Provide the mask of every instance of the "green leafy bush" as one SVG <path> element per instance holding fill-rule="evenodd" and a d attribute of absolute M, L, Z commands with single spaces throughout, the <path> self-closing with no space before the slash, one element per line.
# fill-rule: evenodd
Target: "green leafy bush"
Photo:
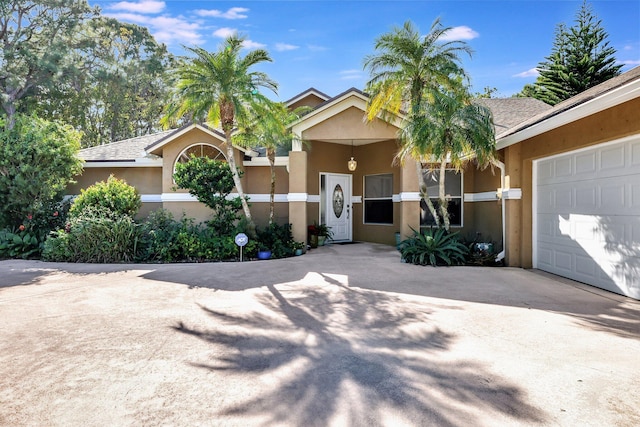
<path fill-rule="evenodd" d="M 14 229 L 7 228 L 0 230 L 0 258 L 21 258 L 25 259 L 38 258 L 41 254 L 45 241 L 52 230 L 58 229 L 64 227 L 69 206 L 69 201 L 62 201 L 58 202 L 50 201 L 41 206 L 39 212 L 27 214 L 22 223 Z"/>
<path fill-rule="evenodd" d="M 106 182 L 102 181 L 82 190 L 80 195 L 74 200 L 69 213 L 72 216 L 77 216 L 89 208 L 98 208 L 107 210 L 117 215 L 125 215 L 133 218 L 137 213 L 141 205 L 141 199 L 137 189 L 129 185 L 123 180 L 118 179 L 111 175 Z"/>
<path fill-rule="evenodd" d="M 10 130 L 3 129 L 4 125 L 0 118 L 0 174 L 0 229 L 16 229 L 25 224 L 25 220 L 30 216 L 35 219 L 48 218 L 55 210 L 54 205 L 61 201 L 66 187 L 82 170 L 82 162 L 76 157 L 80 147 L 81 135 L 69 126 L 54 122 L 50 122 L 31 116 L 17 115 L 14 127 Z M 51 228 L 36 225 L 32 231 L 48 233 Z"/>
<path fill-rule="evenodd" d="M 177 163 L 174 178 L 178 187 L 186 189 L 199 200 L 214 211 L 213 216 L 208 225 L 221 235 L 227 235 L 234 224 L 238 219 L 238 214 L 243 205 L 239 197 L 227 198 L 234 187 L 233 176 L 229 164 L 222 161 L 213 160 L 207 157 L 192 157 L 187 163 Z"/>
<path fill-rule="evenodd" d="M 458 265 L 464 263 L 468 248 L 461 242 L 458 239 L 457 233 L 448 233 L 445 229 L 428 230 L 422 233 L 415 231 L 413 235 L 400 243 L 400 250 L 402 259 L 409 263 L 420 265 L 430 265 L 434 266 L 443 265 Z"/>
<path fill-rule="evenodd" d="M 130 262 L 134 260 L 138 249 L 139 233 L 139 227 L 129 215 L 118 215 L 111 211 L 101 207 L 87 207 L 79 213 L 70 217 L 65 229 L 54 231 L 44 243 L 43 259 L 49 261 L 99 263 L 109 263 Z"/>
<path fill-rule="evenodd" d="M 239 252 L 234 240 L 233 225 L 227 225 L 225 234 L 221 235 L 216 228 L 206 224 L 195 224 L 194 219 L 184 217 L 180 220 L 175 220 L 172 214 L 168 211 L 162 209 L 152 212 L 149 216 L 141 225 L 140 261 L 165 262 L 192 261 L 219 261 L 237 258 Z M 251 241 L 243 251 L 246 256 L 255 251 L 256 242 Z"/>
<path fill-rule="evenodd" d="M 31 232 L 24 230 L 10 231 L 6 229 L 0 231 L 0 258 L 20 258 L 27 259 L 39 255 L 41 251 L 42 242 L 37 235 Z"/>
<path fill-rule="evenodd" d="M 294 243 L 293 236 L 291 230 L 291 224 L 286 224 L 280 225 L 276 223 L 272 223 L 262 230 L 258 229 L 257 233 L 258 237 L 258 245 L 260 249 L 266 249 L 272 252 L 271 258 L 279 258 L 291 256 Z"/>

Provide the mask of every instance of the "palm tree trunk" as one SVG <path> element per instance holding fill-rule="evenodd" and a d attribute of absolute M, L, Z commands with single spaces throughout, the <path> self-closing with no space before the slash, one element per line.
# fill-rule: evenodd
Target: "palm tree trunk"
<path fill-rule="evenodd" d="M 444 225 L 445 230 L 449 231 L 450 227 L 450 220 L 448 210 L 448 201 L 446 198 L 445 189 L 445 185 L 446 165 L 447 165 L 446 161 L 442 161 L 440 164 L 439 189 L 439 206 L 441 214 L 443 219 Z"/>
<path fill-rule="evenodd" d="M 427 186 L 425 182 L 421 162 L 416 161 L 416 168 L 418 179 L 420 195 L 425 202 L 428 208 L 434 219 L 435 223 L 438 228 L 440 227 L 440 222 L 435 208 L 428 194 L 427 190 Z"/>
<path fill-rule="evenodd" d="M 275 185 L 276 181 L 275 166 L 275 149 L 271 148 L 267 148 L 267 156 L 269 161 L 270 167 L 271 178 L 270 187 L 270 201 L 269 222 L 270 226 L 274 221 L 275 199 Z"/>
<path fill-rule="evenodd" d="M 231 140 L 231 132 L 225 131 L 227 154 L 227 161 L 231 170 L 236 190 L 241 200 L 243 211 L 246 218 L 248 222 L 252 222 L 252 218 L 248 203 L 245 197 L 240 176 L 238 172 L 235 160 L 234 151 L 233 146 Z"/>

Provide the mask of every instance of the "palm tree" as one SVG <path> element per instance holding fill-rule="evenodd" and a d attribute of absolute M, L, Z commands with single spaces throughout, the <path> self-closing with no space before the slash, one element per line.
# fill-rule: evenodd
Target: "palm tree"
<path fill-rule="evenodd" d="M 368 120 L 373 120 L 379 115 L 384 116 L 389 113 L 397 114 L 402 110 L 408 111 L 407 125 L 402 133 L 402 140 L 408 148 L 405 152 L 416 160 L 416 167 L 421 197 L 427 205 L 434 218 L 438 221 L 436 210 L 427 193 L 427 189 L 422 170 L 428 151 L 420 152 L 424 147 L 420 142 L 415 140 L 411 132 L 416 119 L 422 114 L 423 105 L 432 101 L 438 89 L 451 90 L 460 86 L 461 77 L 465 77 L 464 70 L 459 66 L 461 52 L 471 55 L 471 50 L 464 42 L 458 41 L 442 42 L 442 38 L 451 28 L 442 26 L 438 18 L 433 23 L 428 34 L 422 36 L 409 20 L 400 28 L 395 28 L 390 32 L 382 35 L 374 42 L 377 53 L 366 57 L 364 63 L 365 69 L 369 70 L 371 77 L 365 89 L 370 95 L 367 111 Z M 402 161 L 406 158 L 406 154 L 398 157 Z"/>
<path fill-rule="evenodd" d="M 312 109 L 304 106 L 291 110 L 284 103 L 276 102 L 269 102 L 254 111 L 255 115 L 254 119 L 250 121 L 250 125 L 239 130 L 234 136 L 234 141 L 240 145 L 253 148 L 258 147 L 265 148 L 270 167 L 270 201 L 269 224 L 274 223 L 276 174 L 275 170 L 275 161 L 277 149 L 291 148 L 294 136 L 288 125 L 295 121 Z"/>
<path fill-rule="evenodd" d="M 425 103 L 422 110 L 417 114 L 409 114 L 407 121 L 401 132 L 402 146 L 397 156 L 401 161 L 408 156 L 415 158 L 422 162 L 432 162 L 439 163 L 439 194 L 438 198 L 439 212 L 446 230 L 451 227 L 447 208 L 448 202 L 445 193 L 445 172 L 448 164 L 459 171 L 467 161 L 474 160 L 480 168 L 485 168 L 495 160 L 495 136 L 491 110 L 474 102 L 468 90 L 462 86 L 456 90 L 442 90 L 431 93 L 431 102 Z M 437 226 L 441 226 L 435 207 L 431 204 L 430 210 Z M 424 180 L 420 171 L 422 184 Z"/>
<path fill-rule="evenodd" d="M 459 65 L 459 53 L 466 53 L 471 55 L 472 51 L 464 42 L 458 41 L 444 42 L 440 40 L 452 27 L 442 27 L 439 19 L 435 19 L 427 36 L 421 36 L 419 31 L 409 20 L 400 28 L 394 28 L 391 32 L 381 35 L 374 44 L 377 54 L 365 56 L 364 67 L 369 70 L 371 77 L 367 83 L 365 91 L 369 93 L 368 118 L 372 121 L 379 113 L 390 112 L 396 114 L 401 110 L 419 111 L 423 103 L 429 99 L 425 97 L 427 91 L 439 87 L 449 88 L 456 86 L 457 77 L 465 73 Z"/>
<path fill-rule="evenodd" d="M 177 69 L 176 101 L 170 104 L 162 121 L 165 126 L 185 116 L 189 116 L 193 121 L 205 121 L 221 127 L 225 135 L 227 152 L 226 157 L 232 172 L 236 189 L 242 201 L 242 207 L 247 221 L 252 222 L 250 209 L 243 191 L 234 156 L 232 141 L 232 134 L 235 128 L 249 117 L 251 111 L 269 100 L 257 90 L 261 87 L 277 92 L 277 84 L 264 73 L 250 70 L 253 66 L 263 62 L 272 62 L 267 50 L 260 49 L 254 50 L 240 58 L 240 54 L 245 38 L 234 35 L 227 38 L 217 52 L 209 52 L 201 48 L 185 48 L 197 56 L 188 60 Z"/>

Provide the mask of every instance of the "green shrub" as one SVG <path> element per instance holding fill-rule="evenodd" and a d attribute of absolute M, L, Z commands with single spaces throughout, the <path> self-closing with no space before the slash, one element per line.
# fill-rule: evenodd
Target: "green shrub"
<path fill-rule="evenodd" d="M 44 245 L 45 240 L 51 231 L 64 227 L 69 207 L 69 201 L 62 201 L 58 202 L 50 201 L 39 207 L 38 211 L 27 214 L 21 223 L 14 229 L 7 228 L 0 230 L 0 258 L 19 258 L 26 259 L 37 258 L 41 255 Z"/>
<path fill-rule="evenodd" d="M 278 258 L 287 257 L 292 255 L 292 248 L 294 244 L 293 236 L 291 230 L 291 224 L 280 225 L 276 223 L 272 223 L 262 230 L 257 230 L 258 240 L 258 245 L 260 249 L 266 249 L 272 252 L 271 258 Z"/>
<path fill-rule="evenodd" d="M 409 263 L 420 265 L 430 265 L 434 266 L 443 265 L 458 265 L 464 263 L 468 249 L 463 243 L 458 240 L 457 233 L 450 233 L 441 228 L 434 230 L 428 230 L 422 233 L 418 232 L 414 230 L 414 235 L 400 243 L 400 250 L 402 259 Z"/>
<path fill-rule="evenodd" d="M 24 230 L 18 230 L 12 231 L 5 229 L 0 231 L 0 258 L 20 258 L 27 259 L 39 255 L 42 249 L 42 240 L 34 233 Z"/>
<path fill-rule="evenodd" d="M 54 231 L 44 243 L 43 259 L 50 261 L 100 263 L 109 263 L 130 262 L 135 259 L 139 237 L 139 227 L 129 215 L 118 215 L 104 208 L 87 207 L 79 213 L 71 217 L 65 229 Z"/>
<path fill-rule="evenodd" d="M 141 200 L 138 191 L 123 180 L 118 179 L 111 175 L 106 182 L 102 181 L 82 190 L 80 195 L 74 200 L 69 213 L 72 216 L 77 216 L 89 208 L 95 207 L 107 210 L 117 215 L 126 215 L 132 218 L 136 215 L 141 205 Z"/>
<path fill-rule="evenodd" d="M 82 162 L 77 156 L 80 146 L 81 134 L 69 126 L 56 122 L 50 122 L 33 116 L 17 115 L 14 127 L 10 130 L 0 129 L 0 229 L 17 229 L 21 225 L 28 226 L 23 222 L 30 216 L 37 218 L 47 218 L 53 211 L 49 209 L 61 200 L 65 190 L 74 177 L 82 172 Z M 48 231 L 53 228 L 35 226 L 31 231 Z M 0 117 L 0 128 L 4 127 Z"/>

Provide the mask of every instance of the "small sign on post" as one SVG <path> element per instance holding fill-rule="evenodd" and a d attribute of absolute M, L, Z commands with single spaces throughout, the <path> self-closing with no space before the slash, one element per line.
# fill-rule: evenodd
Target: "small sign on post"
<path fill-rule="evenodd" d="M 235 241 L 236 245 L 238 245 L 240 249 L 240 262 L 244 261 L 243 260 L 243 247 L 247 244 L 249 239 L 248 238 L 246 234 L 242 233 L 238 233 L 235 237 Z"/>

